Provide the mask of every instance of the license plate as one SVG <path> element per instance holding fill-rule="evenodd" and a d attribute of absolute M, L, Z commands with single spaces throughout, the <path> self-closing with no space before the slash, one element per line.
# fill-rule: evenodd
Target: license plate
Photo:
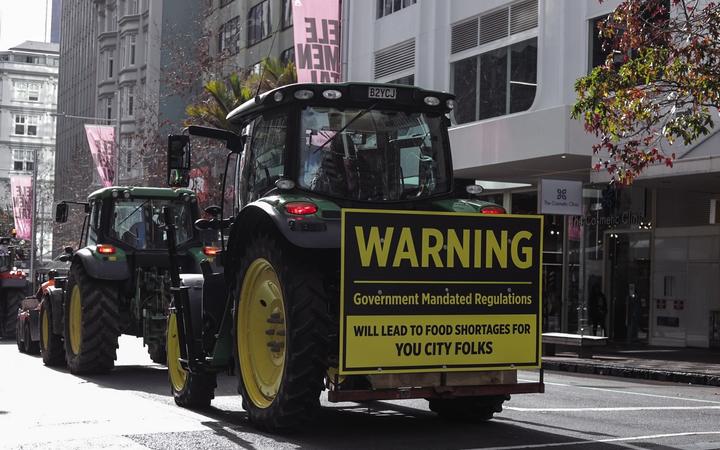
<path fill-rule="evenodd" d="M 387 87 L 369 87 L 368 97 L 372 99 L 396 99 L 396 89 Z"/>

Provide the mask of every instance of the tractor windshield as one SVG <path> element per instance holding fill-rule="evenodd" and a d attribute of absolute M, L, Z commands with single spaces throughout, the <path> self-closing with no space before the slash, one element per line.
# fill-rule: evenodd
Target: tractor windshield
<path fill-rule="evenodd" d="M 354 108 L 341 109 L 322 107 L 309 107 L 302 110 L 299 185 L 308 190 L 336 197 L 361 201 L 393 201 L 417 199 L 444 193 L 450 190 L 449 168 L 446 161 L 447 139 L 442 116 L 415 112 Z"/>
<path fill-rule="evenodd" d="M 188 203 L 180 200 L 150 199 L 132 198 L 134 199 L 116 199 L 112 215 L 110 236 L 137 249 L 167 249 L 166 234 L 163 221 L 163 207 L 172 205 L 175 215 L 175 223 L 177 227 L 177 244 L 181 245 L 193 238 L 193 220 L 192 211 Z"/>

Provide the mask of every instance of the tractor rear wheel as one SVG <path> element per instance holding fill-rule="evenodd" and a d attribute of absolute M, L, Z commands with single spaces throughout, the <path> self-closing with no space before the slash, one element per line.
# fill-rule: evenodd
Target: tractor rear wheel
<path fill-rule="evenodd" d="M 67 364 L 72 374 L 102 373 L 110 371 L 114 366 L 118 344 L 120 318 L 118 310 L 118 287 L 116 283 L 92 279 L 80 263 L 75 263 L 71 268 L 66 296 L 65 315 L 65 351 Z"/>
<path fill-rule="evenodd" d="M 239 391 L 242 395 L 243 407 L 248 413 L 250 419 L 256 426 L 271 431 L 283 431 L 296 429 L 311 420 L 320 407 L 319 398 L 327 365 L 328 335 L 329 331 L 326 296 L 320 272 L 294 254 L 293 250 L 278 243 L 268 236 L 257 236 L 247 248 L 240 262 L 233 295 L 235 303 L 235 353 L 239 377 Z"/>
<path fill-rule="evenodd" d="M 169 379 L 172 393 L 176 404 L 182 407 L 193 408 L 206 408 L 210 406 L 211 401 L 214 397 L 214 392 L 216 385 L 216 374 L 212 373 L 205 373 L 201 374 L 189 373 L 181 366 L 179 361 L 180 355 L 180 343 L 178 335 L 178 330 L 177 317 L 175 312 L 171 312 L 168 318 L 167 331 L 167 363 Z"/>
<path fill-rule="evenodd" d="M 40 305 L 40 349 L 43 362 L 46 366 L 65 366 L 65 353 L 63 341 L 61 336 L 57 335 L 52 332 L 52 318 L 49 306 L 49 298 L 45 298 Z"/>
<path fill-rule="evenodd" d="M 509 400 L 509 396 L 503 395 L 498 396 L 469 397 L 452 399 L 429 399 L 429 409 L 437 414 L 444 419 L 453 421 L 466 422 L 485 422 L 491 420 L 494 414 L 502 411 L 502 405 L 505 400 Z"/>
<path fill-rule="evenodd" d="M 26 320 L 23 328 L 24 334 L 24 352 L 31 355 L 35 355 L 39 354 L 39 343 L 32 340 L 30 325 L 30 319 Z"/>
<path fill-rule="evenodd" d="M 147 350 L 150 357 L 152 361 L 158 364 L 166 365 L 167 357 L 166 345 L 159 343 L 153 343 L 149 344 Z"/>
<path fill-rule="evenodd" d="M 16 332 L 18 309 L 24 297 L 23 291 L 19 289 L 9 289 L 5 291 L 5 306 L 3 318 L 3 331 L 2 336 L 9 339 L 16 338 Z"/>

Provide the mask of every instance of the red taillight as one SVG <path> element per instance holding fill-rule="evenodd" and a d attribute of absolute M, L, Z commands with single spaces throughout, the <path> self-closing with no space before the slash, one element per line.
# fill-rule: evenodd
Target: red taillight
<path fill-rule="evenodd" d="M 483 214 L 506 214 L 506 212 L 504 208 L 499 206 L 487 206 L 483 208 L 479 211 Z"/>
<path fill-rule="evenodd" d="M 294 215 L 307 215 L 314 214 L 319 210 L 315 204 L 307 202 L 290 202 L 285 205 L 285 209 L 287 213 Z"/>
<path fill-rule="evenodd" d="M 203 252 L 206 256 L 210 256 L 212 257 L 217 256 L 220 250 L 220 248 L 211 246 L 204 246 L 203 248 Z"/>
<path fill-rule="evenodd" d="M 97 252 L 100 254 L 104 255 L 108 255 L 115 254 L 116 250 L 114 246 L 101 244 L 97 246 Z"/>

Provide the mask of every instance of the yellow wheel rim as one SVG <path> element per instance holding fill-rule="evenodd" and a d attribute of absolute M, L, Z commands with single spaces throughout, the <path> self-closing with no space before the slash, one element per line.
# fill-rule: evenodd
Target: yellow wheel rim
<path fill-rule="evenodd" d="M 47 351 L 49 344 L 49 320 L 47 311 L 44 307 L 41 310 L 42 314 L 41 315 L 41 333 L 42 349 Z"/>
<path fill-rule="evenodd" d="M 169 376 L 172 387 L 174 391 L 178 392 L 182 391 L 185 387 L 187 379 L 187 373 L 182 367 L 179 362 L 180 354 L 180 345 L 178 335 L 178 330 L 176 314 L 172 312 L 168 318 L 167 339 L 166 345 L 167 353 L 167 363 Z"/>
<path fill-rule="evenodd" d="M 70 344 L 72 352 L 76 355 L 80 353 L 82 334 L 82 303 L 79 285 L 74 285 L 71 295 L 69 317 L 69 324 L 68 324 Z"/>
<path fill-rule="evenodd" d="M 260 408 L 267 408 L 272 404 L 279 390 L 283 375 L 285 364 L 286 338 L 286 326 L 283 293 L 275 270 L 267 260 L 259 258 L 252 263 L 245 274 L 240 295 L 236 334 L 241 373 L 245 389 L 253 404 Z"/>

